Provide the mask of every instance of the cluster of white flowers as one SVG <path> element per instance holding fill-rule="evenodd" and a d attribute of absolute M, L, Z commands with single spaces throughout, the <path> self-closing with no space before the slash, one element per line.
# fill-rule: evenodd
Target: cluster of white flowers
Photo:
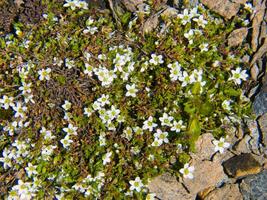
<path fill-rule="evenodd" d="M 208 23 L 204 18 L 204 16 L 199 14 L 198 12 L 198 8 L 196 7 L 190 10 L 186 9 L 183 10 L 183 14 L 178 14 L 178 18 L 182 19 L 181 20 L 181 23 L 184 25 L 188 24 L 186 23 L 191 23 L 191 20 L 195 21 L 198 25 L 199 26 L 203 28 L 204 28 L 207 23 Z"/>
<path fill-rule="evenodd" d="M 104 173 L 100 171 L 100 173 L 99 171 L 95 177 L 92 177 L 92 175 L 89 175 L 80 182 L 79 182 L 72 186 L 73 189 L 82 193 L 88 198 L 88 197 L 92 197 L 99 198 L 100 196 L 101 189 L 103 186 L 105 182 L 105 175 Z"/>
<path fill-rule="evenodd" d="M 75 10 L 76 8 L 83 9 L 88 9 L 88 5 L 87 2 L 80 0 L 65 0 L 65 4 L 62 6 L 66 7 L 70 7 L 72 9 L 70 10 Z"/>
<path fill-rule="evenodd" d="M 94 26 L 94 19 L 90 17 L 89 17 L 86 22 L 86 29 L 82 32 L 85 34 L 90 33 L 92 35 L 96 33 L 97 31 L 98 33 L 98 27 Z"/>

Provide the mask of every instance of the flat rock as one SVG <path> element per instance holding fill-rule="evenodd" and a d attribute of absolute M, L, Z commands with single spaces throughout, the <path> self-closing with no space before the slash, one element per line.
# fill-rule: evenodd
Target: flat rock
<path fill-rule="evenodd" d="M 201 160 L 199 161 L 206 160 L 210 160 L 213 155 L 215 154 L 214 149 L 215 146 L 214 146 L 212 142 L 214 139 L 213 135 L 209 133 L 207 133 L 202 135 L 201 135 L 198 139 L 195 144 L 196 152 L 191 154 L 192 159 L 197 160 Z"/>
<path fill-rule="evenodd" d="M 240 4 L 231 2 L 230 0 L 201 0 L 202 3 L 210 9 L 219 14 L 227 19 L 231 19 L 232 17 L 236 15 L 239 10 L 240 6 Z"/>
<path fill-rule="evenodd" d="M 267 145 L 267 113 L 265 113 L 265 114 L 261 116 L 258 120 L 260 131 L 261 129 L 262 138 L 262 142 L 266 147 Z"/>
<path fill-rule="evenodd" d="M 235 30 L 229 35 L 228 40 L 228 44 L 230 47 L 237 46 L 241 44 L 242 44 L 242 43 L 247 36 L 248 32 L 248 28 L 244 27 L 242 28 L 240 28 Z"/>
<path fill-rule="evenodd" d="M 188 193 L 181 183 L 177 181 L 175 177 L 168 173 L 166 173 L 153 179 L 151 181 L 148 185 L 149 192 L 154 193 L 155 193 L 157 198 L 167 200 L 192 200 L 196 198 L 191 194 Z"/>
<path fill-rule="evenodd" d="M 191 179 L 183 179 L 183 183 L 190 193 L 196 196 L 199 192 L 211 187 L 214 187 L 223 182 L 223 180 L 227 178 L 225 174 L 224 173 L 223 168 L 221 164 L 217 162 L 205 161 L 201 161 L 203 162 L 192 163 L 192 164 L 195 168 L 194 174 L 193 172 L 194 177 L 191 181 Z"/>
<path fill-rule="evenodd" d="M 251 136 L 247 135 L 245 135 L 243 139 L 242 139 L 234 146 L 234 150 L 239 154 L 244 153 L 249 153 L 251 152 L 250 147 L 249 141 L 252 139 Z"/>
<path fill-rule="evenodd" d="M 223 163 L 224 168 L 227 174 L 232 177 L 237 178 L 243 177 L 248 175 L 255 174 L 259 173 L 261 170 L 261 166 L 255 158 L 249 153 L 244 153 L 246 154 L 241 154 L 237 156 L 233 157 L 229 159 Z"/>
<path fill-rule="evenodd" d="M 267 170 L 265 170 L 260 173 L 256 175 L 250 176 L 243 179 L 241 184 L 240 185 L 240 190 L 243 196 L 244 200 L 266 200 L 267 198 Z"/>
<path fill-rule="evenodd" d="M 254 153 L 259 155 L 260 154 L 259 150 L 261 145 L 260 142 L 261 135 L 260 134 L 257 122 L 258 121 L 252 120 L 248 119 L 250 120 L 246 120 L 247 127 L 248 127 L 251 138 L 248 143 L 249 143 L 251 151 Z"/>
<path fill-rule="evenodd" d="M 143 4 L 144 0 L 122 0 L 122 2 L 126 8 L 128 10 L 132 12 L 135 12 L 137 9 L 138 5 Z"/>
<path fill-rule="evenodd" d="M 242 200 L 242 194 L 240 192 L 238 184 L 228 184 L 220 188 L 218 188 L 209 193 L 204 200 Z"/>

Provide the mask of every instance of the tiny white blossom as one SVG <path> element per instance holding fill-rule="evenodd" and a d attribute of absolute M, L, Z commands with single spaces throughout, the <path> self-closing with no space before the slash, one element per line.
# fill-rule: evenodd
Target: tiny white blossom
<path fill-rule="evenodd" d="M 126 87 L 127 91 L 126 96 L 129 96 L 136 97 L 136 94 L 138 90 L 136 89 L 136 85 L 134 84 L 131 85 L 127 84 Z"/>
<path fill-rule="evenodd" d="M 181 20 L 182 18 L 182 24 L 185 25 L 188 23 L 190 23 L 191 20 L 193 16 L 190 14 L 189 13 L 188 9 L 184 9 L 183 12 L 183 14 L 178 14 L 178 16 Z"/>
<path fill-rule="evenodd" d="M 48 69 L 42 69 L 38 71 L 39 76 L 39 80 L 42 80 L 40 81 L 45 80 L 50 80 L 50 78 L 51 68 L 46 68 Z"/>
<path fill-rule="evenodd" d="M 22 86 L 18 88 L 20 89 L 18 90 L 21 90 L 23 95 L 29 93 L 31 93 L 31 87 L 32 83 L 28 83 L 28 84 L 24 82 L 22 82 Z"/>
<path fill-rule="evenodd" d="M 226 149 L 230 147 L 230 143 L 226 142 L 225 139 L 226 138 L 221 137 L 220 140 L 214 140 L 212 143 L 215 145 L 215 149 L 214 147 L 215 152 L 219 151 L 222 155 L 222 152 L 223 154 L 225 147 Z"/>
<path fill-rule="evenodd" d="M 242 70 L 239 66 L 236 70 L 231 70 L 232 75 L 233 76 L 228 79 L 231 80 L 232 80 L 236 83 L 234 84 L 240 85 L 243 79 L 244 81 L 247 80 L 248 76 L 247 72 L 246 74 L 247 71 L 246 70 Z"/>
<path fill-rule="evenodd" d="M 102 159 L 103 161 L 103 165 L 105 165 L 110 162 L 111 162 L 111 159 L 110 159 L 112 155 L 112 152 L 109 152 L 105 154 Z"/>
<path fill-rule="evenodd" d="M 71 104 L 72 106 L 71 102 L 70 102 L 67 100 L 65 100 L 63 106 L 62 104 L 62 108 L 66 111 L 70 110 L 71 108 Z"/>
<path fill-rule="evenodd" d="M 151 115 L 145 122 L 144 120 L 143 127 L 141 127 L 145 130 L 149 129 L 147 130 L 152 131 L 153 129 L 153 128 L 157 127 L 157 124 L 155 123 L 153 123 L 153 118 Z"/>
<path fill-rule="evenodd" d="M 187 128 L 183 125 L 183 121 L 181 120 L 177 121 L 179 122 L 175 121 L 174 121 L 172 126 L 171 131 L 176 131 L 178 133 L 182 130 L 180 129 L 184 129 Z"/>
<path fill-rule="evenodd" d="M 203 29 L 207 24 L 208 23 L 205 19 L 204 21 L 204 18 L 203 15 L 199 16 L 199 18 L 194 18 L 193 21 L 197 22 L 198 26 L 202 27 Z"/>
<path fill-rule="evenodd" d="M 136 190 L 138 192 L 140 192 L 142 187 L 144 186 L 141 179 L 139 178 L 141 177 L 136 177 L 135 180 L 133 180 L 129 181 L 130 185 L 131 185 L 130 188 L 131 191 Z"/>
<path fill-rule="evenodd" d="M 65 61 L 65 66 L 69 69 L 73 68 L 75 65 L 74 61 L 69 59 L 70 58 L 66 58 Z"/>
<path fill-rule="evenodd" d="M 93 112 L 92 108 L 86 107 L 84 109 L 84 114 L 88 117 L 90 117 L 91 116 Z"/>
<path fill-rule="evenodd" d="M 146 200 L 156 200 L 156 194 L 154 193 L 149 193 L 148 195 L 147 193 Z"/>
<path fill-rule="evenodd" d="M 17 102 L 15 106 L 14 105 L 13 109 L 16 113 L 15 114 L 15 118 L 19 117 L 24 118 L 25 116 L 25 112 L 27 111 L 27 107 L 22 105 L 22 103 L 21 102 Z"/>
<path fill-rule="evenodd" d="M 60 141 L 62 144 L 64 148 L 68 148 L 71 144 L 71 143 L 74 141 L 70 139 L 69 136 L 70 135 L 67 135 L 62 139 Z"/>
<path fill-rule="evenodd" d="M 151 64 L 156 65 L 164 63 L 163 56 L 161 55 L 152 54 L 151 57 L 151 59 L 149 61 Z"/>
<path fill-rule="evenodd" d="M 173 119 L 173 117 L 168 115 L 167 113 L 163 113 L 163 116 L 158 119 L 161 121 L 161 125 L 164 126 L 171 126 L 171 122 Z"/>
<path fill-rule="evenodd" d="M 92 74 L 93 70 L 93 66 L 87 63 L 85 63 L 85 67 L 84 74 L 88 74 L 86 75 L 91 76 L 94 74 Z"/>
<path fill-rule="evenodd" d="M 71 123 L 67 125 L 69 126 L 67 128 L 63 128 L 63 131 L 67 133 L 69 135 L 77 135 L 77 133 L 78 127 L 73 126 Z"/>
<path fill-rule="evenodd" d="M 34 175 L 38 174 L 36 170 L 37 166 L 33 165 L 30 163 L 28 163 L 28 167 L 25 168 L 26 171 L 28 176 L 31 177 L 33 175 Z"/>
<path fill-rule="evenodd" d="M 186 178 L 193 179 L 193 173 L 195 168 L 193 167 L 195 166 L 190 166 L 188 165 L 190 164 L 186 163 L 183 168 L 178 171 L 182 174 L 183 174 L 183 177 Z"/>
<path fill-rule="evenodd" d="M 51 131 L 46 129 L 45 127 L 42 127 L 40 131 L 40 133 L 44 135 L 44 139 L 46 140 L 50 140 L 55 138 L 55 136 L 53 136 Z"/>
<path fill-rule="evenodd" d="M 168 133 L 166 132 L 162 132 L 159 128 L 158 130 L 157 128 L 156 133 L 154 133 L 154 137 L 160 139 L 161 140 L 165 143 L 169 143 L 169 141 L 167 137 L 168 137 Z"/>
<path fill-rule="evenodd" d="M 1 107 L 2 107 L 7 110 L 9 107 L 14 107 L 15 106 L 14 102 L 14 98 L 13 97 L 9 97 L 5 95 L 1 98 L 3 99 L 0 99 L 0 103 Z"/>
<path fill-rule="evenodd" d="M 205 52 L 208 51 L 208 43 L 204 43 L 199 46 L 199 47 L 201 51 L 201 52 Z"/>
<path fill-rule="evenodd" d="M 228 111 L 232 110 L 231 109 L 230 103 L 233 101 L 229 100 L 224 100 L 222 104 L 223 109 L 227 110 Z"/>

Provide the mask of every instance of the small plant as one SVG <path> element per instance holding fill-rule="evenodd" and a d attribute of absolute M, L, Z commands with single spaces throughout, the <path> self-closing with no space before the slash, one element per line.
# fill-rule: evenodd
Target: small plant
<path fill-rule="evenodd" d="M 201 5 L 191 9 L 185 9 L 173 19 L 161 17 L 161 23 L 157 30 L 144 35 L 139 32 L 143 18 L 149 17 L 149 13 L 156 12 L 152 2 L 147 4 L 147 13 L 130 14 L 124 20 L 124 31 L 117 31 L 115 22 L 109 12 L 99 12 L 82 1 L 68 1 L 63 4 L 53 1 L 44 2 L 48 9 L 38 26 L 15 23 L 16 33 L 0 38 L 1 54 L 0 64 L 1 80 L 0 116 L 2 129 L 0 139 L 1 156 L 0 167 L 3 197 L 10 199 L 41 199 L 48 198 L 69 199 L 146 199 L 153 198 L 154 194 L 148 193 L 146 186 L 151 178 L 166 171 L 170 171 L 178 176 L 193 178 L 194 167 L 186 163 L 190 160 L 189 152 L 194 150 L 194 144 L 201 133 L 210 132 L 217 138 L 227 135 L 222 126 L 233 121 L 237 123 L 245 115 L 250 114 L 250 104 L 242 92 L 242 83 L 248 79 L 247 64 L 242 62 L 240 58 L 250 50 L 245 47 L 228 48 L 225 44 L 226 38 L 243 16 L 237 16 L 231 21 L 225 22 L 220 18 L 213 15 Z M 221 153 L 228 143 L 220 144 L 221 140 L 214 144 Z"/>

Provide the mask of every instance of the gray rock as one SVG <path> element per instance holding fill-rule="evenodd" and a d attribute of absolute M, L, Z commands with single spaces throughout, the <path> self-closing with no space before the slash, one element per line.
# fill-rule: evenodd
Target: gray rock
<path fill-rule="evenodd" d="M 250 176 L 244 179 L 240 185 L 240 189 L 243 196 L 244 200 L 266 200 L 267 198 L 267 170 L 265 170 L 260 173 L 256 175 Z"/>
<path fill-rule="evenodd" d="M 253 110 L 257 117 L 258 117 L 266 113 L 267 113 L 267 83 L 266 85 L 262 87 L 261 91 L 257 94 L 253 103 Z"/>
<path fill-rule="evenodd" d="M 267 113 L 266 113 L 258 119 L 259 127 L 261 131 L 262 137 L 262 142 L 266 148 L 267 146 Z"/>
<path fill-rule="evenodd" d="M 240 28 L 235 30 L 229 35 L 228 40 L 228 45 L 231 47 L 240 45 L 244 40 L 247 36 L 248 32 L 248 28 L 244 27 L 242 28 Z"/>

